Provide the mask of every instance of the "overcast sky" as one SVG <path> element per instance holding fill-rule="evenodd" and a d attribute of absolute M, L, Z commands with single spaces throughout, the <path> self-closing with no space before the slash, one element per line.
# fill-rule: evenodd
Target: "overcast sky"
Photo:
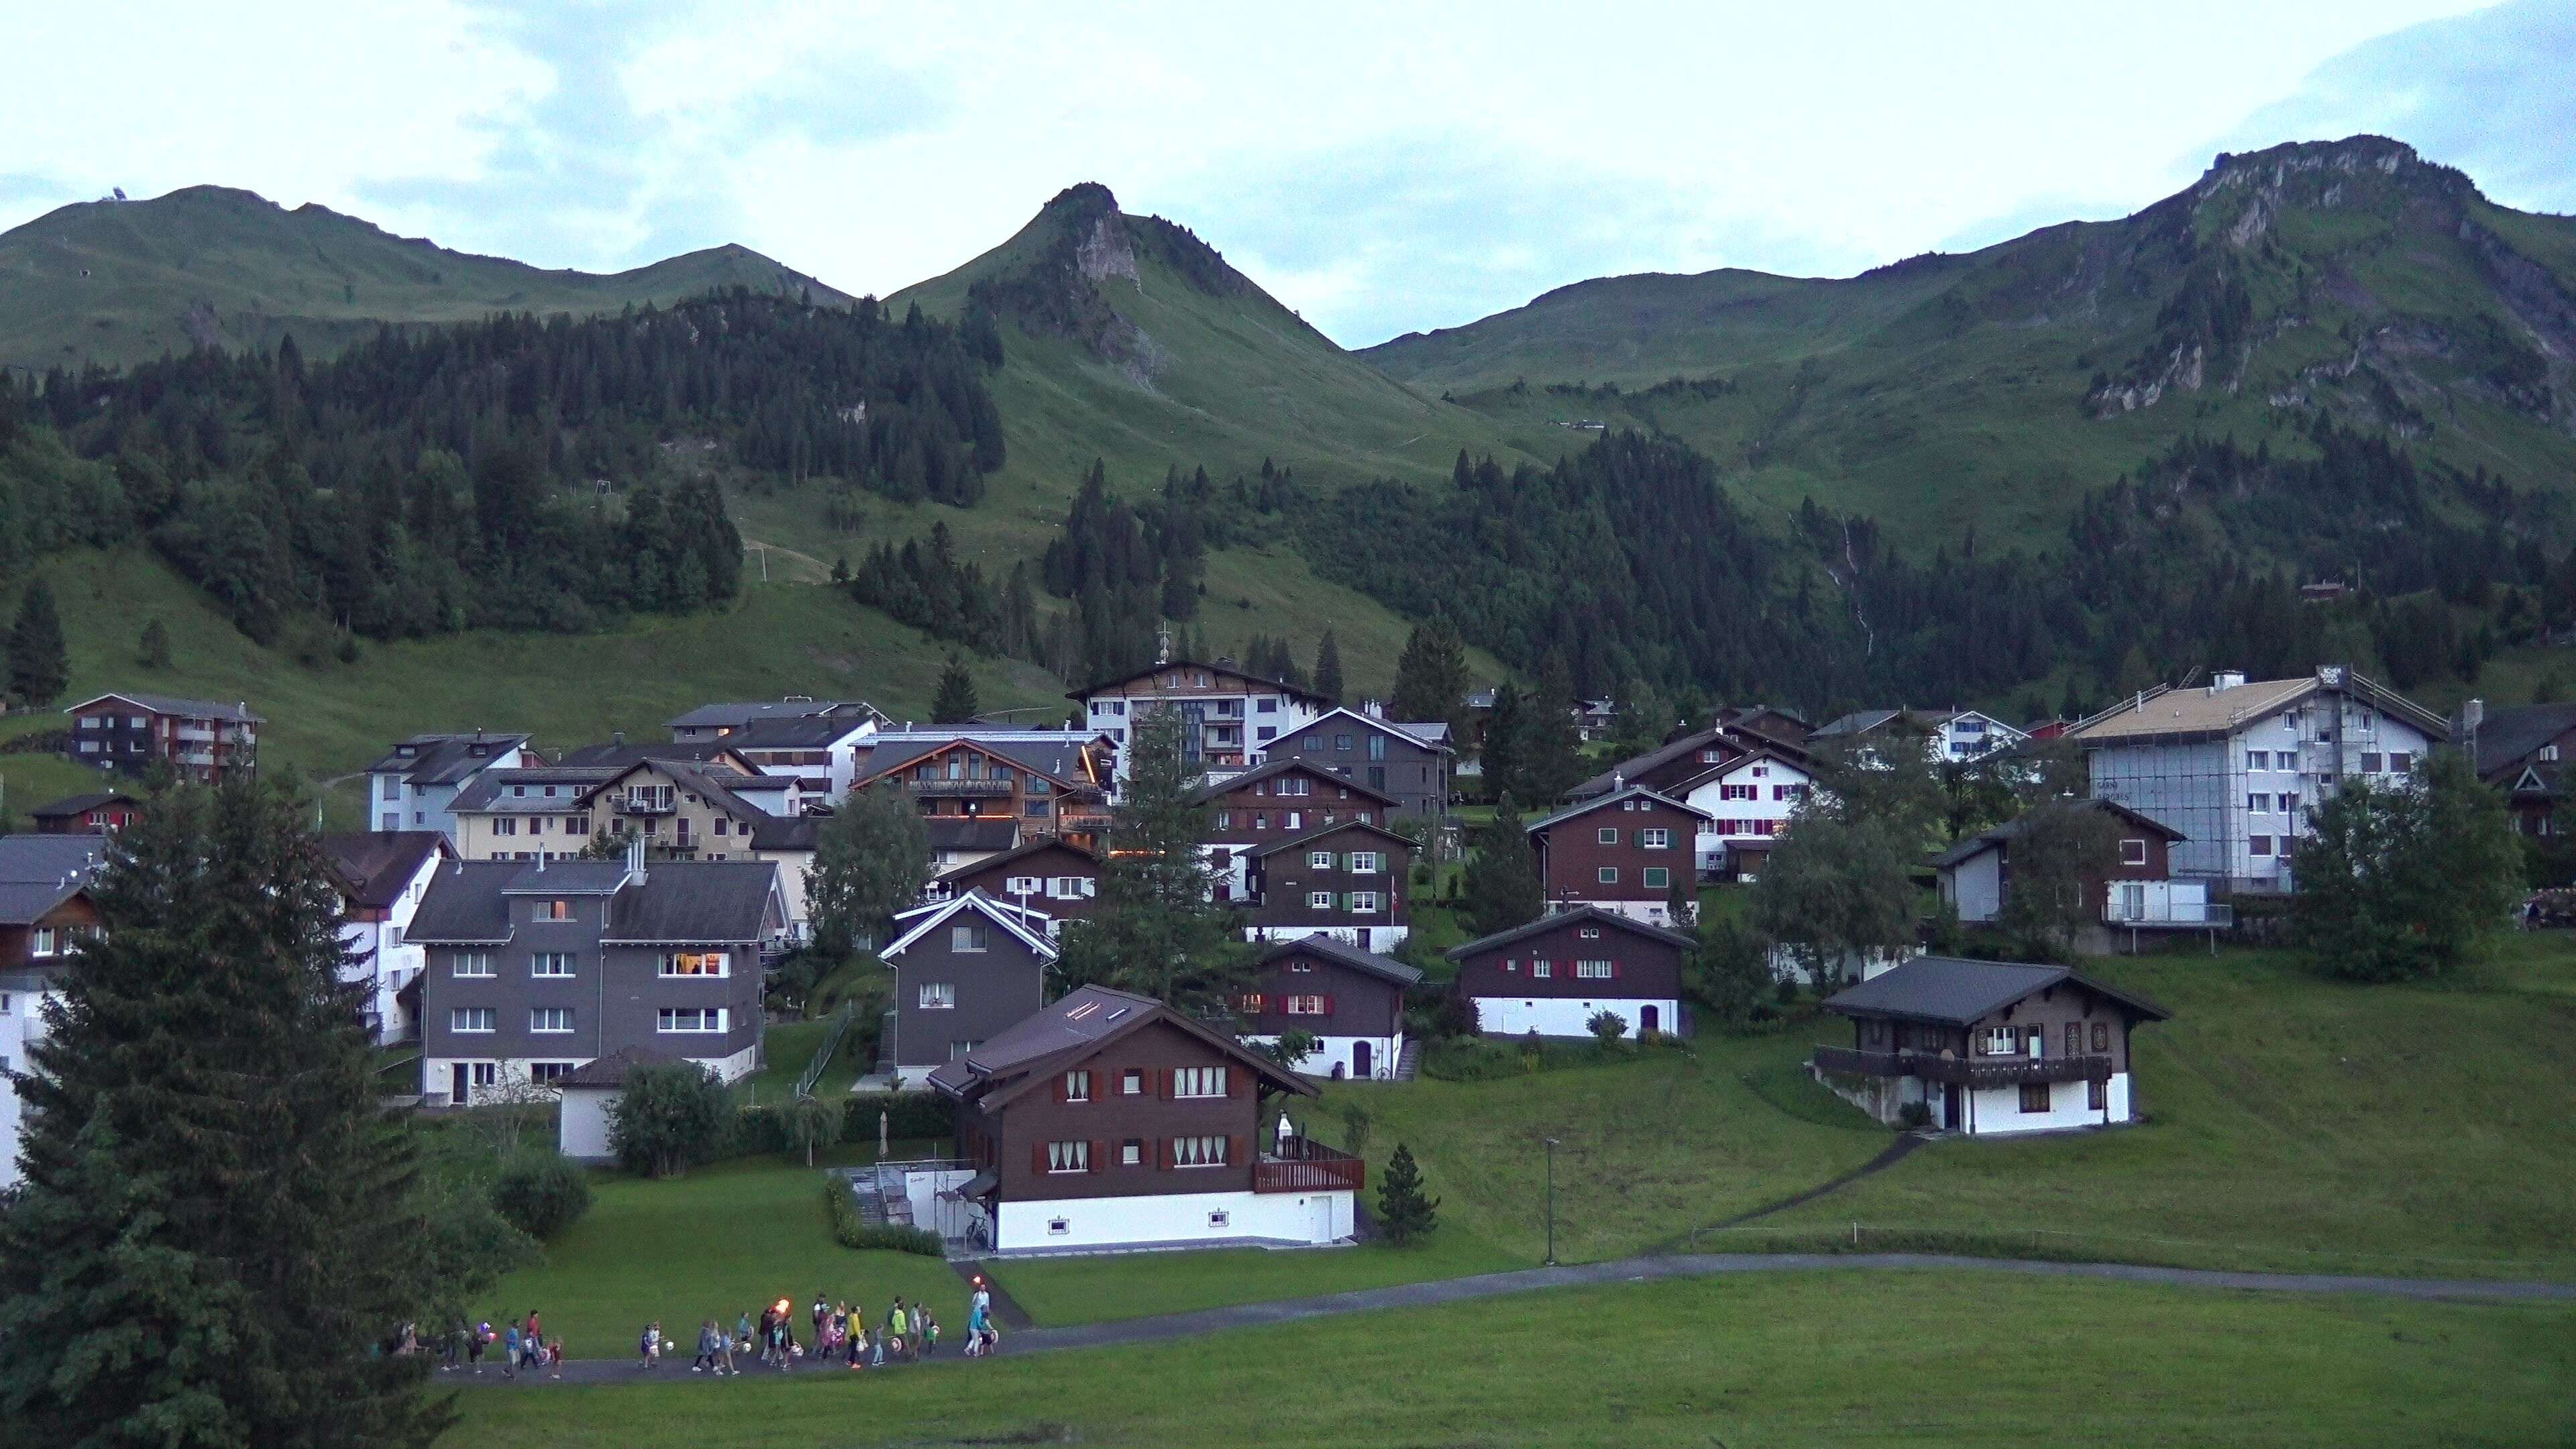
<path fill-rule="evenodd" d="M 1066 184 L 1104 181 L 1128 208 L 1186 223 L 1264 286 L 1348 346 L 1470 320 L 1590 275 L 1735 267 L 1835 276 L 1929 249 L 1970 249 L 2056 220 L 2124 215 L 2190 182 L 2216 151 L 2377 130 L 2466 170 L 2499 202 L 2576 212 L 2576 0 L 2267 0 L 2263 3 L 1888 5 L 989 5 L 965 21 L 920 4 L 528 4 L 387 0 L 209 6 L 94 3 L 12 7 L 12 62 L 0 87 L 0 227 L 120 185 L 137 198 L 200 182 L 246 187 L 290 206 L 312 200 L 451 247 L 602 271 L 733 240 L 853 292 L 891 292 L 995 245 Z"/>

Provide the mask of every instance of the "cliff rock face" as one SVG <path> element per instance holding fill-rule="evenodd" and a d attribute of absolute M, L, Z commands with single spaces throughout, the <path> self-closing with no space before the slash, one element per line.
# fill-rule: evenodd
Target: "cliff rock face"
<path fill-rule="evenodd" d="M 1123 214 L 1108 187 L 1083 182 L 1060 193 L 1039 213 L 1036 250 L 1010 272 L 975 283 L 969 298 L 999 314 L 1012 316 L 1031 332 L 1066 337 L 1148 390 L 1170 356 L 1120 305 L 1120 298 L 1140 294 L 1149 284 L 1147 262 L 1159 264 L 1186 285 L 1213 296 L 1242 295 L 1256 288 L 1185 227 L 1157 218 Z"/>

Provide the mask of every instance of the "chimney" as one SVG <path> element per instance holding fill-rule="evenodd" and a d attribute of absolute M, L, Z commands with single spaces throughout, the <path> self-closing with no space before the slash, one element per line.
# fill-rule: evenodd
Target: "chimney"
<path fill-rule="evenodd" d="M 2213 695 L 2246 683 L 2246 676 L 2242 670 L 2223 670 L 2215 672 L 2208 690 Z"/>
<path fill-rule="evenodd" d="M 645 843 L 641 833 L 630 834 L 628 841 L 626 883 L 641 884 L 648 878 L 644 861 Z"/>
<path fill-rule="evenodd" d="M 626 736 L 624 731 L 620 730 L 612 732 L 612 744 L 616 747 L 623 747 L 626 742 Z"/>
<path fill-rule="evenodd" d="M 1614 768 L 1613 775 L 1613 793 L 1624 788 L 1624 772 Z"/>

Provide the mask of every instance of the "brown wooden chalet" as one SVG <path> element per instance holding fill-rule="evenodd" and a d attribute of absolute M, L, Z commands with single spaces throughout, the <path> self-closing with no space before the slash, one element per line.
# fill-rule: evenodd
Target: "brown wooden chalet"
<path fill-rule="evenodd" d="M 972 1234 L 1003 1253 L 1231 1241 L 1326 1242 L 1348 1236 L 1365 1169 L 1358 1158 L 1270 1126 L 1280 1104 L 1303 1104 L 1317 1088 L 1231 1039 L 1153 999 L 1099 986 L 1084 986 L 930 1073 L 932 1087 L 956 1102 L 957 1154 L 976 1174 L 955 1189 L 980 1215 Z"/>
<path fill-rule="evenodd" d="M 1324 930 L 1368 951 L 1392 950 L 1408 934 L 1408 887 L 1415 843 L 1407 837 L 1377 825 L 1350 821 L 1323 826 L 1246 851 L 1243 902 L 1247 924 L 1254 939 L 1300 938 Z"/>
<path fill-rule="evenodd" d="M 853 788 L 896 787 L 910 794 L 921 814 L 933 821 L 1010 821 L 1018 840 L 1053 834 L 1097 850 L 1108 823 L 1106 796 L 1114 755 L 1106 739 L 1071 731 L 954 729 L 880 733 L 874 739 L 858 769 Z"/>
<path fill-rule="evenodd" d="M 92 792 L 63 798 L 35 808 L 30 813 L 38 834 L 105 834 L 126 828 L 139 818 L 143 805 L 142 798 L 119 792 Z"/>
<path fill-rule="evenodd" d="M 1336 1079 L 1402 1079 L 1411 1076 L 1406 1060 L 1405 1011 L 1406 992 L 1420 983 L 1422 972 L 1391 957 L 1353 947 L 1325 933 L 1275 943 L 1258 958 L 1251 985 L 1234 999 L 1241 1032 L 1247 1041 L 1272 1042 L 1293 1030 L 1316 1038 L 1315 1052 L 1293 1064 L 1301 1074 Z"/>
<path fill-rule="evenodd" d="M 1881 1119 L 1971 1134 L 2011 1133 L 2121 1124 L 2139 1117 L 2130 1053 L 2131 1031 L 2140 1023 L 2170 1020 L 2170 1012 L 2148 999 L 2060 966 L 1921 956 L 1834 995 L 1824 1007 L 1853 1021 L 1852 1046 L 1818 1046 L 1810 1063 L 1816 1078 Z"/>
<path fill-rule="evenodd" d="M 1684 965 L 1697 943 L 1693 937 L 1601 908 L 1586 907 L 1555 913 L 1457 947 L 1446 954 L 1459 965 L 1453 987 L 1475 1010 L 1480 1032 L 1503 1036 L 1579 1037 L 1588 1033 L 1594 1015 L 1606 1010 L 1620 1016 L 1626 1035 L 1688 1033 L 1680 1002 Z"/>
<path fill-rule="evenodd" d="M 930 882 L 924 897 L 937 903 L 974 890 L 1050 919 L 1050 935 L 1058 932 L 1063 921 L 1089 918 L 1097 908 L 1103 861 L 1094 851 L 1056 836 L 1041 836 L 1008 850 L 941 873 Z"/>
<path fill-rule="evenodd" d="M 1530 823 L 1526 829 L 1537 853 L 1546 900 L 1554 907 L 1590 906 L 1625 914 L 1658 926 L 1671 919 L 1670 903 L 1676 888 L 1686 892 L 1695 888 L 1694 844 L 1701 827 L 1712 818 L 1708 812 L 1641 786 L 1627 786 Z"/>
<path fill-rule="evenodd" d="M 99 695 L 66 708 L 71 721 L 64 751 L 75 763 L 131 775 L 163 762 L 180 777 L 217 784 L 230 772 L 255 769 L 260 728 L 266 721 L 241 702 L 228 703 L 129 691 Z"/>

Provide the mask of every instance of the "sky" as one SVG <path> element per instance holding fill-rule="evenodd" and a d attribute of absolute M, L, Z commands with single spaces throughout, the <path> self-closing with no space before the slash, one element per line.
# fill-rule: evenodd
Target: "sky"
<path fill-rule="evenodd" d="M 1178 220 L 1345 346 L 1467 322 L 1588 276 L 1733 267 L 1841 276 L 1925 250 L 1970 250 L 2058 220 L 2123 216 L 2189 184 L 2218 151 L 2376 131 L 2465 170 L 2499 203 L 2576 213 L 2576 0 L 2314 0 L 1842 5 L 1194 4 L 982 5 L 963 19 L 936 6 L 765 0 L 539 4 L 480 0 L 321 0 L 225 7 L 101 2 L 20 9 L 0 110 L 0 228 L 118 187 L 139 198 L 202 182 L 247 188 L 289 206 L 313 201 L 443 245 L 556 267 L 613 270 L 735 241 L 850 292 L 889 293 L 998 245 L 1066 185 L 1105 182 L 1128 209 Z"/>

